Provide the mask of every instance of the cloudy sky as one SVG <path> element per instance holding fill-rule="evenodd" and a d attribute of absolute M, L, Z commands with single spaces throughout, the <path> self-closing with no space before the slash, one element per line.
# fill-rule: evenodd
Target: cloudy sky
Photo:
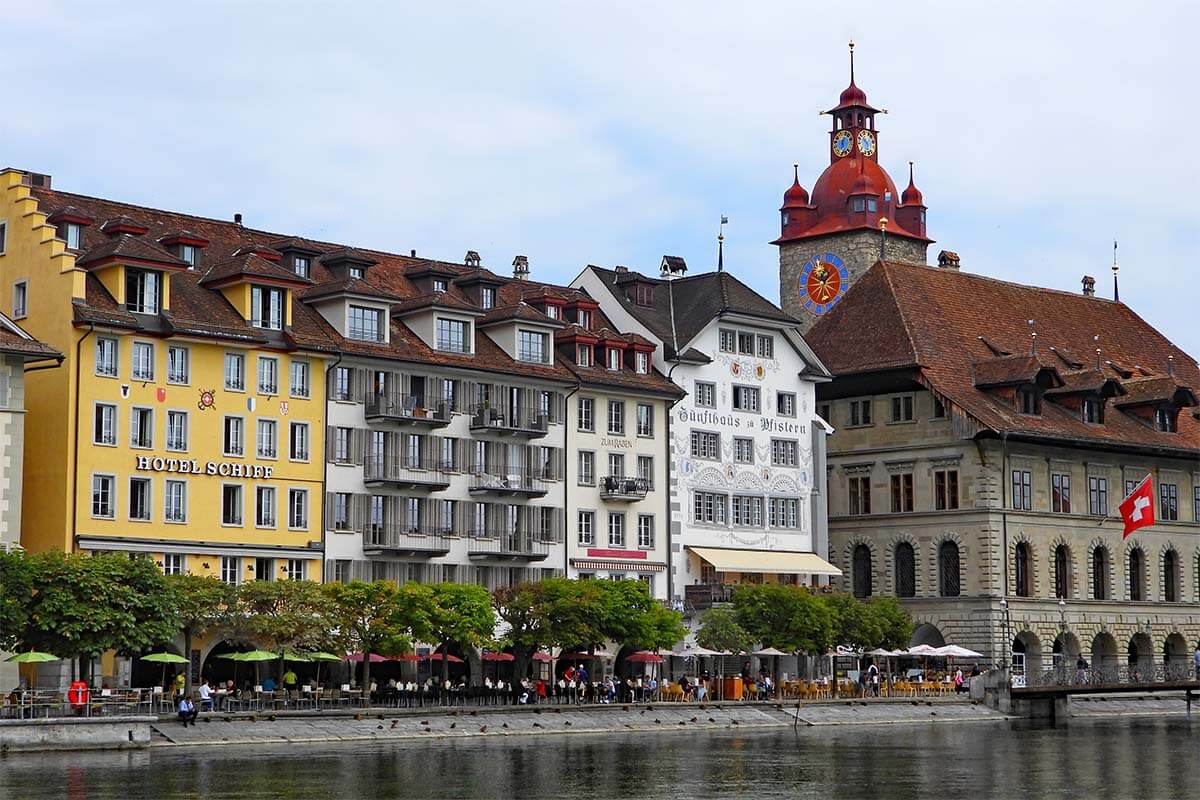
<path fill-rule="evenodd" d="M 827 119 L 818 116 L 847 83 L 846 41 L 857 41 L 859 85 L 890 114 L 880 120 L 880 158 L 899 183 L 911 158 L 930 210 L 928 232 L 973 272 L 1072 291 L 1087 272 L 1110 297 L 1112 240 L 1120 240 L 1121 298 L 1195 357 L 1200 357 L 1197 200 L 1200 164 L 1191 141 L 1198 118 L 1192 60 L 1200 14 L 1195 5 L 1167 0 L 1148 10 L 1130 2 L 1032 3 L 853 3 L 404 3 L 208 2 L 42 2 L 5 7 L 8 112 L 0 118 L 0 163 L 53 174 L 56 188 L 224 218 L 238 211 L 255 227 L 453 260 L 474 248 L 495 271 L 507 272 L 514 253 L 528 254 L 535 278 L 568 281 L 588 262 L 655 270 L 663 253 L 683 255 L 695 272 L 713 267 L 719 215 L 729 215 L 726 264 L 765 295 L 777 301 L 777 209 L 795 161 L 808 188 L 827 162 Z"/>

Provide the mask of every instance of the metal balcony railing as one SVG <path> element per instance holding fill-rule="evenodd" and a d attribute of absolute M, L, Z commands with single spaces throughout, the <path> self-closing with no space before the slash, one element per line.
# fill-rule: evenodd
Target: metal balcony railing
<path fill-rule="evenodd" d="M 443 462 L 439 459 L 412 459 L 401 457 L 391 457 L 368 454 L 363 466 L 364 482 L 369 486 L 381 486 L 386 485 L 394 487 L 442 489 L 449 487 L 450 478 Z"/>
<path fill-rule="evenodd" d="M 525 436 L 533 439 L 544 436 L 548 433 L 549 415 L 540 409 L 533 407 L 510 407 L 478 404 L 471 407 L 471 432 L 487 432 L 508 435 Z"/>
<path fill-rule="evenodd" d="M 472 558 L 495 558 L 530 561 L 539 561 L 547 558 L 551 547 L 551 543 L 528 531 L 503 529 L 487 529 L 470 533 L 468 555 Z"/>
<path fill-rule="evenodd" d="M 600 484 L 600 490 L 601 498 L 606 500 L 635 501 L 645 498 L 650 488 L 649 481 L 643 478 L 616 476 L 609 476 L 601 479 Z"/>
<path fill-rule="evenodd" d="M 450 550 L 450 529 L 436 526 L 422 525 L 408 525 L 397 523 L 385 523 L 381 524 L 369 524 L 363 531 L 363 553 L 421 555 L 434 556 L 447 555 Z"/>
<path fill-rule="evenodd" d="M 452 412 L 450 404 L 443 399 L 433 396 L 396 393 L 369 394 L 365 403 L 365 417 L 370 422 L 391 422 L 439 427 L 446 425 L 451 421 Z"/>
<path fill-rule="evenodd" d="M 718 604 L 731 602 L 735 586 L 722 584 L 698 584 L 684 586 L 685 604 L 698 611 L 706 610 Z"/>
<path fill-rule="evenodd" d="M 473 472 L 469 489 L 472 494 L 488 493 L 502 495 L 544 496 L 549 488 L 545 480 L 540 477 L 540 472 L 523 469 L 510 469 L 495 465 L 484 468 L 477 468 Z"/>

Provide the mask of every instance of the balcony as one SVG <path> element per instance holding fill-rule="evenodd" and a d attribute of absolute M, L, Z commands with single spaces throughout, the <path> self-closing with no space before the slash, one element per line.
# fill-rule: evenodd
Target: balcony
<path fill-rule="evenodd" d="M 426 460 L 393 458 L 368 455 L 363 467 L 365 485 L 370 488 L 413 489 L 425 489 L 434 491 L 448 488 L 450 481 L 449 474 L 440 461 L 433 459 Z"/>
<path fill-rule="evenodd" d="M 650 485 L 648 479 L 617 476 L 610 476 L 600 479 L 600 496 L 604 500 L 632 502 L 644 499 L 649 491 Z"/>
<path fill-rule="evenodd" d="M 391 393 L 369 395 L 365 404 L 365 416 L 368 423 L 392 423 L 430 428 L 444 427 L 451 421 L 451 411 L 450 404 L 441 398 L 408 394 Z"/>
<path fill-rule="evenodd" d="M 363 533 L 363 551 L 366 556 L 377 555 L 421 557 L 434 557 L 447 555 L 450 551 L 449 529 L 430 526 L 391 524 L 386 523 L 379 525 L 368 525 Z"/>
<path fill-rule="evenodd" d="M 545 560 L 549 555 L 551 544 L 548 534 L 544 537 L 521 531 L 490 529 L 471 533 L 468 549 L 468 556 L 472 559 L 498 559 L 529 562 Z"/>
<path fill-rule="evenodd" d="M 469 489 L 471 494 L 491 494 L 505 496 L 541 497 L 547 494 L 548 490 L 547 482 L 539 477 L 537 472 L 523 469 L 506 469 L 502 467 L 495 467 L 488 469 L 478 469 L 474 472 Z"/>
<path fill-rule="evenodd" d="M 685 609 L 689 611 L 702 611 L 711 608 L 715 605 L 732 602 L 732 595 L 737 587 L 732 585 L 718 584 L 699 584 L 684 586 Z"/>
<path fill-rule="evenodd" d="M 532 439 L 545 436 L 548 432 L 549 416 L 538 408 L 518 407 L 509 408 L 487 405 L 474 405 L 471 410 L 470 429 L 472 433 L 487 433 L 505 436 L 523 437 Z"/>

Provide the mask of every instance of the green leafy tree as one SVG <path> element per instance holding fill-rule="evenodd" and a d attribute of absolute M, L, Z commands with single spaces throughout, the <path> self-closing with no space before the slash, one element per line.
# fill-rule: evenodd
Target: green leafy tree
<path fill-rule="evenodd" d="M 868 613 L 874 617 L 878 637 L 872 646 L 890 649 L 906 648 L 911 640 L 914 627 L 913 619 L 904 609 L 897 598 L 892 596 L 881 596 L 870 599 L 865 605 Z"/>
<path fill-rule="evenodd" d="M 755 643 L 755 638 L 738 623 L 735 611 L 727 607 L 715 607 L 707 610 L 702 614 L 696 640 L 701 646 L 709 649 L 734 653 L 749 649 Z"/>
<path fill-rule="evenodd" d="M 736 620 L 758 643 L 787 652 L 800 651 L 811 653 L 825 653 L 833 639 L 833 621 L 829 610 L 820 599 L 802 587 L 779 584 L 741 586 L 734 594 L 733 600 Z"/>
<path fill-rule="evenodd" d="M 187 574 L 167 576 L 166 580 L 172 595 L 173 606 L 184 640 L 184 655 L 190 658 L 194 640 L 228 625 L 230 617 L 237 600 L 236 588 L 212 576 L 202 576 Z M 190 693 L 192 688 L 192 671 L 188 668 L 185 672 L 186 680 L 186 691 Z"/>
<path fill-rule="evenodd" d="M 22 549 L 13 551 L 0 551 L 0 650 L 12 651 L 17 649 L 29 623 L 29 615 L 33 592 L 33 564 Z"/>
<path fill-rule="evenodd" d="M 868 613 L 867 606 L 860 600 L 847 593 L 836 592 L 824 595 L 821 599 L 830 612 L 834 630 L 834 644 L 863 649 L 873 649 L 882 635 L 874 616 Z"/>
<path fill-rule="evenodd" d="M 489 593 L 485 588 L 474 584 L 412 584 L 400 588 L 398 596 L 397 622 L 408 627 L 413 639 L 441 644 L 443 653 L 448 653 L 448 646 L 453 643 L 463 647 L 478 647 L 489 641 L 492 637 L 496 622 Z M 444 683 L 448 678 L 448 661 L 444 657 L 441 661 L 441 678 Z"/>
<path fill-rule="evenodd" d="M 356 651 L 364 654 L 362 686 L 370 687 L 370 660 L 366 657 L 372 653 L 387 656 L 399 655 L 411 651 L 411 642 L 407 635 L 408 627 L 400 615 L 399 588 L 390 581 L 361 582 L 353 581 L 345 584 L 335 583 L 324 587 L 332 602 L 330 617 L 336 632 L 339 646 L 346 651 Z"/>
<path fill-rule="evenodd" d="M 491 599 L 494 614 L 505 630 L 500 643 L 510 647 L 514 656 L 513 673 L 518 678 L 528 673 L 532 655 L 541 648 L 555 646 L 561 638 L 556 621 L 549 612 L 556 589 L 566 579 L 550 579 L 542 582 L 525 582 L 500 587 L 492 592 Z"/>
<path fill-rule="evenodd" d="M 280 655 L 279 668 L 282 676 L 284 652 L 290 650 L 317 650 L 329 647 L 333 638 L 331 620 L 333 601 L 319 584 L 306 580 L 256 581 L 241 584 L 238 591 L 237 616 L 243 632 L 264 642 Z"/>

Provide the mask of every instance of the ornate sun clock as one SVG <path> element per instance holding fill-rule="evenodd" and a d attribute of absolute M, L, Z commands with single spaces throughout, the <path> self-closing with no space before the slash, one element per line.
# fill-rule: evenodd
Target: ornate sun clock
<path fill-rule="evenodd" d="M 818 316 L 827 313 L 840 300 L 847 290 L 849 283 L 849 274 L 847 268 L 839 257 L 832 253 L 828 252 L 813 257 L 803 266 L 799 279 L 799 299 L 804 309 Z"/>

